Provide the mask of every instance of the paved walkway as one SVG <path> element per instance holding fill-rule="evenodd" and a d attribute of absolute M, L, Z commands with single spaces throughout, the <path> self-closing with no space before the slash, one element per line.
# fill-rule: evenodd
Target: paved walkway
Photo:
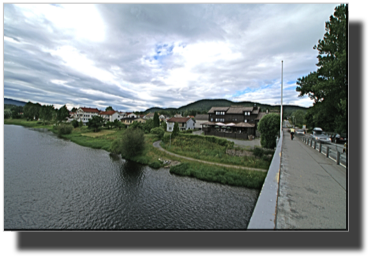
<path fill-rule="evenodd" d="M 176 154 L 170 152 L 162 148 L 160 145 L 161 140 L 153 143 L 153 146 L 158 149 L 166 153 L 176 157 L 181 158 L 188 160 L 195 161 L 202 163 L 214 165 L 223 166 L 221 167 L 235 168 L 248 170 L 253 171 L 267 172 L 267 170 L 260 169 L 256 168 L 252 168 L 239 166 L 226 164 L 222 164 L 213 162 L 205 161 L 192 158 L 183 156 Z"/>
<path fill-rule="evenodd" d="M 277 212 L 276 225 L 276 229 L 346 229 L 346 169 L 341 166 L 336 165 L 336 163 L 305 144 L 297 137 L 292 141 L 288 132 L 284 129 L 284 137 L 282 151 Z"/>

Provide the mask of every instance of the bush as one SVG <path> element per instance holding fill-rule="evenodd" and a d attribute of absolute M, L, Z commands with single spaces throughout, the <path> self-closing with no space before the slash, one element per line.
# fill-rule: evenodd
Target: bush
<path fill-rule="evenodd" d="M 189 129 L 189 130 L 180 131 L 181 134 L 192 134 L 193 130 Z"/>
<path fill-rule="evenodd" d="M 258 147 L 254 147 L 253 151 L 253 155 L 260 158 L 263 156 L 264 152 L 262 148 Z"/>
<path fill-rule="evenodd" d="M 151 168 L 158 169 L 161 167 L 161 163 L 159 161 L 155 161 L 149 164 L 149 165 Z"/>
<path fill-rule="evenodd" d="M 74 128 L 76 128 L 80 125 L 79 124 L 77 120 L 73 120 L 71 123 Z"/>
<path fill-rule="evenodd" d="M 60 124 L 60 125 L 56 127 L 58 135 L 58 136 L 70 134 L 72 131 L 74 127 L 70 124 Z"/>
<path fill-rule="evenodd" d="M 116 154 L 120 154 L 121 152 L 121 140 L 119 139 L 115 139 L 112 143 L 110 148 L 110 152 Z"/>
<path fill-rule="evenodd" d="M 176 122 L 175 122 L 173 130 L 172 135 L 173 138 L 179 135 L 179 124 Z"/>
<path fill-rule="evenodd" d="M 263 117 L 260 121 L 258 127 L 258 129 L 261 134 L 261 138 L 260 142 L 262 147 L 267 148 L 273 149 L 276 145 L 276 138 L 279 134 L 280 126 L 280 116 L 277 114 L 271 113 L 273 114 L 268 114 Z"/>
<path fill-rule="evenodd" d="M 150 133 L 155 134 L 157 135 L 160 140 L 162 139 L 165 133 L 165 130 L 161 127 L 158 127 L 151 129 Z"/>
<path fill-rule="evenodd" d="M 136 156 L 142 153 L 144 149 L 145 141 L 144 136 L 144 132 L 140 129 L 136 129 L 128 128 L 124 133 L 122 137 L 121 148 L 121 152 L 124 157 L 128 159 L 128 158 Z"/>
<path fill-rule="evenodd" d="M 162 138 L 162 142 L 167 143 L 171 142 L 170 141 L 171 135 L 172 134 L 167 132 L 165 133 L 164 134 Z"/>

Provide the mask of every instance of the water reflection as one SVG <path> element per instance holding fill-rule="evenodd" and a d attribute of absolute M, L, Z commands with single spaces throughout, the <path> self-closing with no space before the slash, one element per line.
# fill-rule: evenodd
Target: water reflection
<path fill-rule="evenodd" d="M 18 126 L 4 125 L 4 229 L 11 229 L 245 229 L 257 198 L 257 191 L 201 181 L 193 178 L 171 175 L 168 169 L 155 169 L 122 159 L 105 151 L 82 147 L 75 144 L 58 138 L 50 132 L 29 129 Z"/>

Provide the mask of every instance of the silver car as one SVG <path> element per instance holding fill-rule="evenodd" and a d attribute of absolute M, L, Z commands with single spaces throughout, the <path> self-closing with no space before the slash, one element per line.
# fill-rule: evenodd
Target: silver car
<path fill-rule="evenodd" d="M 331 143 L 331 139 L 330 138 L 321 128 L 317 127 L 315 128 L 314 128 L 311 136 L 313 140 L 314 139 L 316 141 Z"/>

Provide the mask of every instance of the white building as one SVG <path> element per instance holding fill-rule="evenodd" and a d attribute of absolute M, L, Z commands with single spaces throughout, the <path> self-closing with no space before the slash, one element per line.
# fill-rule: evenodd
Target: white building
<path fill-rule="evenodd" d="M 195 126 L 195 121 L 191 118 L 171 118 L 167 120 L 167 131 L 171 132 L 173 131 L 175 122 L 177 122 L 179 126 L 179 130 L 187 130 L 191 129 L 193 130 Z"/>
<path fill-rule="evenodd" d="M 106 122 L 108 121 L 112 122 L 116 120 L 118 120 L 120 121 L 122 117 L 122 114 L 116 111 L 110 110 L 108 111 L 103 111 L 98 114 L 102 117 L 103 117 Z"/>
<path fill-rule="evenodd" d="M 96 115 L 99 115 L 100 112 L 101 111 L 95 108 L 80 107 L 74 115 L 74 120 L 75 118 L 78 122 L 82 121 L 85 125 L 87 123 L 89 119 Z"/>

